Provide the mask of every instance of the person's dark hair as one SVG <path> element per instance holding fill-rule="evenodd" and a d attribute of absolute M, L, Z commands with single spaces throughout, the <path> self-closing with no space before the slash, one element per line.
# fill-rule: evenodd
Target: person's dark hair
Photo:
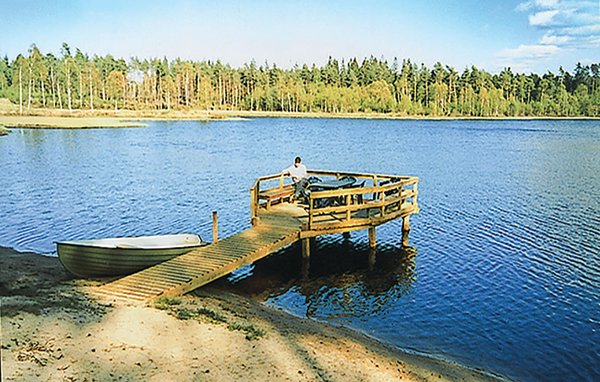
<path fill-rule="evenodd" d="M 301 159 L 298 155 L 298 157 L 296 157 L 294 162 L 297 163 L 301 163 Z"/>

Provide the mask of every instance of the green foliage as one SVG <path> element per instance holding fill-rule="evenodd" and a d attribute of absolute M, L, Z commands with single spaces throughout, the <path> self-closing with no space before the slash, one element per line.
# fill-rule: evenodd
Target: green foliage
<path fill-rule="evenodd" d="M 181 320 L 197 319 L 200 320 L 207 320 L 212 323 L 219 324 L 226 324 L 228 329 L 234 331 L 239 331 L 245 333 L 246 340 L 254 340 L 264 336 L 268 333 L 263 329 L 259 328 L 252 324 L 236 322 L 230 322 L 227 316 L 222 313 L 206 307 L 195 307 L 193 303 L 183 303 L 182 299 L 178 298 L 164 297 L 160 297 L 154 304 L 155 308 L 168 311 L 172 315 Z M 228 309 L 223 310 L 235 313 Z"/>
<path fill-rule="evenodd" d="M 164 297 L 159 297 L 155 302 L 155 306 L 157 309 L 164 310 L 168 310 L 173 306 L 182 304 L 181 303 L 181 299 L 177 297 L 172 297 L 162 296 Z"/>
<path fill-rule="evenodd" d="M 226 323 L 227 322 L 227 318 L 223 315 L 222 314 L 207 308 L 199 308 L 196 310 L 196 314 L 204 316 L 210 319 L 211 321 L 216 322 Z"/>
<path fill-rule="evenodd" d="M 245 338 L 250 341 L 262 337 L 266 335 L 266 331 L 264 329 L 258 328 L 252 324 L 243 324 L 236 322 L 228 324 L 228 329 L 238 331 L 244 332 L 246 334 Z"/>
<path fill-rule="evenodd" d="M 194 311 L 190 310 L 186 308 L 176 308 L 174 311 L 176 319 L 177 318 L 183 320 L 187 320 L 191 318 L 193 318 L 197 316 Z"/>
<path fill-rule="evenodd" d="M 8 57 L 0 58 L 0 97 L 7 97 L 22 110 L 40 107 L 55 109 L 113 109 L 158 110 L 184 109 L 343 113 L 371 112 L 410 115 L 483 117 L 524 116 L 600 116 L 600 64 L 577 65 L 571 74 L 560 67 L 557 75 L 551 72 L 542 75 L 514 73 L 509 67 L 496 74 L 490 74 L 473 66 L 460 73 L 451 67 L 438 62 L 431 68 L 406 60 L 389 63 L 383 58 L 368 57 L 360 62 L 354 57 L 346 62 L 331 57 L 323 67 L 313 64 L 284 69 L 266 63 L 260 67 L 253 61 L 240 68 L 234 68 L 222 62 L 133 58 L 128 61 L 108 55 L 92 57 L 63 43 L 60 58 L 49 54 L 43 55 L 33 43 L 26 56 L 20 55 L 11 61 Z"/>

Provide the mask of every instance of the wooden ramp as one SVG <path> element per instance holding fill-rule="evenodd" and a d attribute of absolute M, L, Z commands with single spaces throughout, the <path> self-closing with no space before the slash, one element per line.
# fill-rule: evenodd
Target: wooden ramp
<path fill-rule="evenodd" d="M 90 292 L 100 298 L 115 300 L 124 300 L 145 301 L 161 296 L 172 296 L 186 293 L 228 274 L 237 269 L 262 258 L 300 239 L 301 224 L 297 218 L 283 215 L 271 215 L 261 220 L 259 225 L 205 247 L 200 248 L 178 257 L 96 288 Z"/>

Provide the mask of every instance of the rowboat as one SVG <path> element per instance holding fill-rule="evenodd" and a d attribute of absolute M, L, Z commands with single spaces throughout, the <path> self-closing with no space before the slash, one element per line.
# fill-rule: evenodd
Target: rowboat
<path fill-rule="evenodd" d="M 202 246 L 207 245 L 197 234 L 179 234 L 177 235 L 143 236 L 139 237 L 108 238 L 93 240 L 83 240 L 56 242 L 58 255 L 62 264 L 68 271 L 77 276 L 82 277 L 113 276 L 129 274 L 164 261 L 168 260 Z"/>

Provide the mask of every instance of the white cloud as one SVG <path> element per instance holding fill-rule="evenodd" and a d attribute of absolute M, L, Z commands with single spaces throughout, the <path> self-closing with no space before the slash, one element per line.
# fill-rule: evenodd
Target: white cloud
<path fill-rule="evenodd" d="M 534 66 L 539 61 L 549 60 L 558 56 L 560 52 L 576 55 L 580 52 L 597 49 L 600 45 L 600 0 L 527 0 L 518 4 L 515 10 L 519 12 L 527 13 L 529 26 L 541 32 L 538 41 L 532 44 L 522 44 L 515 48 L 505 49 L 497 54 L 499 60 L 514 67 Z"/>
<path fill-rule="evenodd" d="M 521 12 L 525 12 L 531 9 L 533 5 L 531 2 L 521 2 L 523 3 L 519 3 L 515 9 L 517 11 Z"/>
<path fill-rule="evenodd" d="M 600 38 L 594 38 L 589 40 L 590 45 L 600 48 Z"/>
<path fill-rule="evenodd" d="M 522 2 L 517 5 L 516 10 L 522 12 L 528 11 L 537 7 L 542 8 L 550 8 L 554 7 L 558 4 L 558 0 L 536 0 L 534 1 L 528 1 Z"/>
<path fill-rule="evenodd" d="M 547 26 L 552 24 L 554 17 L 558 15 L 561 12 L 557 10 L 548 10 L 546 11 L 541 11 L 529 16 L 529 24 L 533 26 Z"/>
<path fill-rule="evenodd" d="M 540 61 L 547 61 L 552 59 L 559 55 L 561 48 L 555 45 L 534 44 L 530 45 L 523 44 L 516 48 L 506 49 L 497 54 L 498 61 L 497 62 L 498 68 L 503 68 L 508 67 L 519 72 L 523 72 L 532 71 L 535 67 L 539 65 Z"/>
<path fill-rule="evenodd" d="M 565 34 L 575 37 L 573 38 L 580 37 L 587 37 L 594 38 L 592 37 L 600 38 L 600 21 L 599 24 L 593 25 L 586 25 L 578 26 L 563 28 L 562 30 Z"/>
<path fill-rule="evenodd" d="M 502 59 L 540 59 L 547 58 L 556 54 L 560 51 L 559 47 L 555 45 L 550 45 L 536 44 L 534 45 L 520 45 L 519 47 L 510 49 L 506 49 L 500 52 L 498 56 Z"/>
<path fill-rule="evenodd" d="M 536 0 L 535 3 L 537 6 L 548 8 L 556 6 L 558 4 L 558 0 Z"/>
<path fill-rule="evenodd" d="M 572 38 L 568 36 L 563 36 L 551 35 L 547 34 L 542 37 L 540 44 L 547 45 L 563 45 L 567 43 L 572 40 Z"/>

